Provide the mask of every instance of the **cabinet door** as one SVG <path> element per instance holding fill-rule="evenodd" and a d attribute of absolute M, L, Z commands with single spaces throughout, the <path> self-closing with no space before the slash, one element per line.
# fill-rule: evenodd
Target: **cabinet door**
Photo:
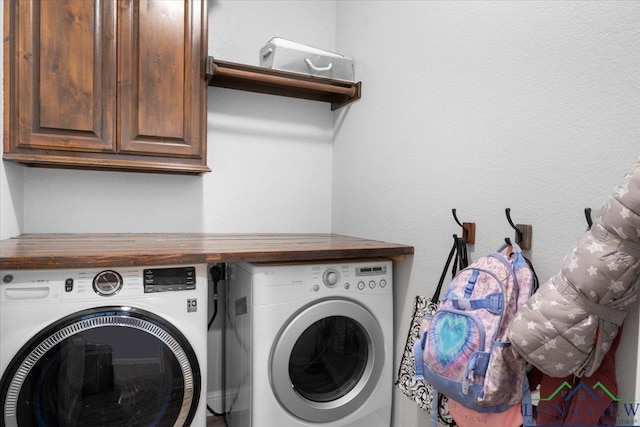
<path fill-rule="evenodd" d="M 115 50 L 115 4 L 110 0 L 60 0 L 56 1 L 26 1 L 12 2 L 8 8 L 10 21 L 13 25 L 11 50 L 6 52 L 11 82 L 5 86 L 9 102 L 5 103 L 6 113 L 5 117 L 10 123 L 9 138 L 10 152 L 21 148 L 70 151 L 111 152 L 115 151 L 115 85 L 116 79 Z"/>
<path fill-rule="evenodd" d="M 203 30 L 206 30 L 206 2 L 198 0 L 119 0 L 118 29 L 118 137 L 118 153 L 197 158 L 205 159 L 206 111 L 206 93 L 207 83 L 204 77 L 205 39 Z"/>

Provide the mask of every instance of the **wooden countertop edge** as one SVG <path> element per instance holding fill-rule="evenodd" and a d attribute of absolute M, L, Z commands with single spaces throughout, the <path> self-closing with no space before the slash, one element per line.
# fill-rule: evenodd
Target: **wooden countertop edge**
<path fill-rule="evenodd" d="M 388 258 L 399 262 L 415 252 L 411 246 L 333 234 L 193 234 L 97 234 L 27 235 L 0 241 L 0 270 L 13 270 L 75 268 L 92 268 L 153 265 L 169 265 L 226 262 L 290 262 L 320 260 L 370 258 Z M 160 243 L 156 250 L 145 246 L 149 242 Z M 131 243 L 142 240 L 140 247 Z M 97 244 L 102 242 L 106 242 L 104 248 Z"/>
<path fill-rule="evenodd" d="M 413 254 L 413 248 L 410 252 L 402 248 L 377 248 L 375 249 L 361 249 L 327 250 L 293 251 L 283 253 L 265 252 L 261 251 L 249 253 L 228 253 L 220 255 L 212 254 L 207 257 L 206 262 L 288 262 L 320 260 L 350 259 L 365 258 L 388 258 L 397 261 L 403 261 L 407 255 Z"/>
<path fill-rule="evenodd" d="M 49 269 L 72 268 L 91 268 L 112 267 L 168 265 L 189 264 L 194 264 L 205 263 L 205 257 L 201 254 L 175 254 L 171 255 L 129 255 L 87 256 L 82 258 L 75 256 L 37 256 L 13 258 L 0 258 L 0 270 L 32 270 Z"/>

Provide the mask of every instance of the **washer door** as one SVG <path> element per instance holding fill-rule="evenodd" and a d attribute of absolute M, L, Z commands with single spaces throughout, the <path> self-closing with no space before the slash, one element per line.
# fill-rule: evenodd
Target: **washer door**
<path fill-rule="evenodd" d="M 195 415 L 200 393 L 200 371 L 196 356 L 185 337 L 174 327 L 159 317 L 143 310 L 126 307 L 103 307 L 75 313 L 49 326 L 27 343 L 11 362 L 2 379 L 0 397 L 4 414 L 0 425 L 25 427 L 34 426 L 86 427 L 93 426 L 188 426 Z"/>
<path fill-rule="evenodd" d="M 308 306 L 291 318 L 280 332 L 272 349 L 270 364 L 270 373 L 272 388 L 279 402 L 290 412 L 301 419 L 312 422 L 331 422 L 342 418 L 353 412 L 366 401 L 377 386 L 384 363 L 385 354 L 382 329 L 372 314 L 362 306 L 352 301 L 331 299 L 320 301 Z"/>

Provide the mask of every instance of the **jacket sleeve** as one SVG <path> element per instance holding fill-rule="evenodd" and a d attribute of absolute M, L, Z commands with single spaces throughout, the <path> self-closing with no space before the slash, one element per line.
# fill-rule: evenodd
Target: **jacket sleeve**
<path fill-rule="evenodd" d="M 623 182 L 605 202 L 591 229 L 581 237 L 565 259 L 562 269 L 540 287 L 538 291 L 519 311 L 515 319 L 509 326 L 509 336 L 515 353 L 519 355 L 548 375 L 556 377 L 590 375 L 599 367 L 603 357 L 610 347 L 627 312 L 638 298 L 638 278 L 640 271 L 640 158 Z"/>

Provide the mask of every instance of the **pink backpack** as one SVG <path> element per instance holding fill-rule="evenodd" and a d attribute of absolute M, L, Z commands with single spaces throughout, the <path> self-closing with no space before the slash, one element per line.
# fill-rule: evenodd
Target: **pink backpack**
<path fill-rule="evenodd" d="M 525 371 L 525 360 L 514 357 L 507 334 L 507 327 L 517 311 L 532 294 L 535 275 L 517 244 L 512 245 L 513 252 L 507 255 L 502 253 L 507 247 L 506 243 L 495 253 L 482 257 L 457 273 L 451 281 L 445 294 L 440 300 L 435 314 L 424 319 L 421 339 L 414 347 L 417 378 L 424 378 L 434 389 L 468 409 L 481 413 L 503 413 L 522 401 L 523 394 L 528 388 Z"/>

